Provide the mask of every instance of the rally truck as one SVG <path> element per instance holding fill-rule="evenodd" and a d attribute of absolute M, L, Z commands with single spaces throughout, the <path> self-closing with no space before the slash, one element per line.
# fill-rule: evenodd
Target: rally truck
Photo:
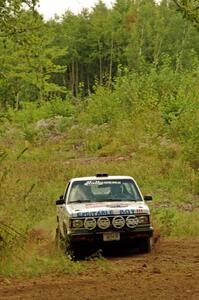
<path fill-rule="evenodd" d="M 97 174 L 96 176 L 75 178 L 70 180 L 63 195 L 56 201 L 57 217 L 56 239 L 59 243 L 60 240 L 65 241 L 74 248 L 79 249 L 86 244 L 100 245 L 114 243 L 123 243 L 128 245 L 133 241 L 141 252 L 150 252 L 151 248 L 151 238 L 153 234 L 153 229 L 150 222 L 150 212 L 146 202 L 152 200 L 152 196 L 143 196 L 135 180 L 129 176 L 110 176 L 107 174 Z"/>

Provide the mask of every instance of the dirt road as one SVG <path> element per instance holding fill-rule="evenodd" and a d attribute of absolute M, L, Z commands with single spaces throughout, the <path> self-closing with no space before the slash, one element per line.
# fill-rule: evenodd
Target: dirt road
<path fill-rule="evenodd" d="M 147 299 L 163 300 L 167 299 L 172 300 L 176 299 L 199 300 L 199 240 L 177 240 L 161 239 L 155 245 L 151 254 L 142 255 L 138 254 L 123 254 L 112 257 L 107 257 L 106 261 L 99 262 L 91 261 L 85 262 L 86 267 L 79 274 L 54 274 L 35 279 L 17 280 L 6 280 L 0 277 L 0 300 L 13 299 L 46 299 L 66 299 L 70 300 L 88 299 L 101 299 L 105 300 L 114 299 L 124 299 L 149 300 Z"/>

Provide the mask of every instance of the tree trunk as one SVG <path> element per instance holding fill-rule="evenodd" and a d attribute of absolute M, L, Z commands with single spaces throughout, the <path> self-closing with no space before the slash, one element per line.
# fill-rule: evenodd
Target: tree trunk
<path fill-rule="evenodd" d="M 87 89 L 88 95 L 91 94 L 90 87 L 90 79 L 88 73 L 88 71 L 86 76 L 87 78 Z"/>
<path fill-rule="evenodd" d="M 178 71 L 182 68 L 182 64 L 183 54 L 185 48 L 185 44 L 187 40 L 188 35 L 190 26 L 189 25 L 188 21 L 187 20 L 186 25 L 184 28 L 182 39 L 181 50 L 178 54 L 176 61 L 176 71 Z"/>
<path fill-rule="evenodd" d="M 98 40 L 99 54 L 99 77 L 100 85 L 102 85 L 102 58 L 101 51 L 100 40 Z"/>
<path fill-rule="evenodd" d="M 71 79 L 71 90 L 73 96 L 74 94 L 75 90 L 74 92 L 75 78 L 75 63 L 73 58 L 72 63 L 72 72 L 71 76 L 72 74 Z"/>
<path fill-rule="evenodd" d="M 156 69 L 159 63 L 160 52 L 161 50 L 162 44 L 162 40 L 160 36 L 158 35 L 160 34 L 157 34 L 156 39 L 156 43 L 154 51 L 154 57 L 153 62 Z"/>
<path fill-rule="evenodd" d="M 75 96 L 77 96 L 79 91 L 79 70 L 78 61 L 76 61 L 76 65 L 75 63 L 76 67 L 75 74 Z"/>
<path fill-rule="evenodd" d="M 15 100 L 16 98 L 15 103 L 15 110 L 18 111 L 19 109 L 19 90 L 16 95 L 16 96 Z"/>
<path fill-rule="evenodd" d="M 112 72 L 113 58 L 113 49 L 114 43 L 113 38 L 113 34 L 112 32 L 111 42 L 110 57 L 109 73 L 109 86 L 110 86 L 112 79 Z"/>

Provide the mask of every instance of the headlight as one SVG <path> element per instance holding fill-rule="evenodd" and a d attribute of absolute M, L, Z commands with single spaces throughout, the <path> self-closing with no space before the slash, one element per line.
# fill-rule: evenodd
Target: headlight
<path fill-rule="evenodd" d="M 128 216 L 126 219 L 126 224 L 129 228 L 133 228 L 137 226 L 139 221 L 137 217 L 133 216 Z"/>
<path fill-rule="evenodd" d="M 117 229 L 120 229 L 124 227 L 125 223 L 125 219 L 121 216 L 118 216 L 114 217 L 112 221 L 112 225 Z"/>
<path fill-rule="evenodd" d="M 104 230 L 110 227 L 110 221 L 108 217 L 101 217 L 97 220 L 97 224 L 100 229 L 104 229 Z"/>
<path fill-rule="evenodd" d="M 86 229 L 93 230 L 96 226 L 97 224 L 95 218 L 90 217 L 89 219 L 89 217 L 85 219 L 84 222 L 84 226 Z"/>
<path fill-rule="evenodd" d="M 138 217 L 139 223 L 140 224 L 149 224 L 149 217 L 147 214 L 146 216 L 142 216 Z"/>
<path fill-rule="evenodd" d="M 82 228 L 84 224 L 83 221 L 84 220 L 78 219 L 74 220 L 72 220 L 72 227 L 75 228 Z"/>

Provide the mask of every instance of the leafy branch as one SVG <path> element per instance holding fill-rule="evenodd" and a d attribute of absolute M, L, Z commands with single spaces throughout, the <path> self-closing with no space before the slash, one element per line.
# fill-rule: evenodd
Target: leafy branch
<path fill-rule="evenodd" d="M 190 20 L 197 29 L 199 29 L 199 4 L 198 0 L 173 0 L 176 5 L 178 9 L 183 15 L 186 19 Z"/>
<path fill-rule="evenodd" d="M 0 0 L 0 31 L 1 35 L 3 31 L 7 36 L 11 36 L 17 33 L 19 33 L 18 30 L 16 23 L 19 16 L 24 10 L 26 8 L 27 8 L 34 13 L 36 13 L 35 8 L 38 1 L 39 0 Z M 26 30 L 25 26 L 24 29 L 19 29 L 25 32 Z"/>

